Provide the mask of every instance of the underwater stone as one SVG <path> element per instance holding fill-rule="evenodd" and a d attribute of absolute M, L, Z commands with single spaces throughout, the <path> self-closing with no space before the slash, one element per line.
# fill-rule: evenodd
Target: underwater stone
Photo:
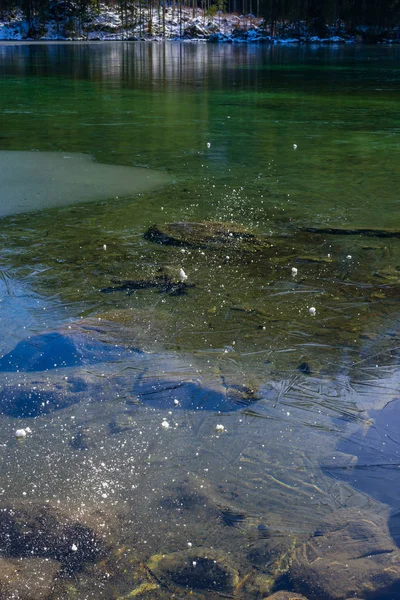
<path fill-rule="evenodd" d="M 153 242 L 166 245 L 180 246 L 218 250 L 219 249 L 243 252 L 257 252 L 269 249 L 271 245 L 265 238 L 257 235 L 241 225 L 232 223 L 207 221 L 205 222 L 177 222 L 151 226 L 144 235 L 145 238 Z"/>
<path fill-rule="evenodd" d="M 261 530 L 262 539 L 252 543 L 246 552 L 246 557 L 256 570 L 248 579 L 244 585 L 244 590 L 253 597 L 263 597 L 271 593 L 281 579 L 288 571 L 297 541 L 294 537 L 275 531 L 268 531 L 266 536 Z"/>
<path fill-rule="evenodd" d="M 9 352 L 0 358 L 0 372 L 25 372 L 50 371 L 60 368 L 77 367 L 112 360 L 119 356 L 119 350 L 113 345 L 102 342 L 96 336 L 96 332 L 90 332 L 76 331 L 67 333 L 62 331 L 54 331 L 35 336 L 31 336 L 21 341 Z"/>
<path fill-rule="evenodd" d="M 395 267 L 391 266 L 387 266 L 373 273 L 373 275 L 376 278 L 380 280 L 385 284 L 398 284 L 400 281 L 400 267 L 398 266 Z"/>
<path fill-rule="evenodd" d="M 80 366 L 82 362 L 80 353 L 73 341 L 69 338 L 56 332 L 36 336 L 32 336 L 18 343 L 13 350 L 0 358 L 0 371 L 4 372 L 49 370 L 57 367 L 63 367 Z"/>
<path fill-rule="evenodd" d="M 16 418 L 31 418 L 50 413 L 67 407 L 83 400 L 87 397 L 87 391 L 88 387 L 83 380 L 77 379 L 71 379 L 67 381 L 61 379 L 52 385 L 45 381 L 26 382 L 26 383 L 5 386 L 0 389 L 0 412 L 9 416 Z M 97 394 L 101 397 L 103 392 L 99 390 Z M 26 427 L 25 432 L 29 433 Z"/>
<path fill-rule="evenodd" d="M 340 509 L 327 518 L 320 528 L 319 535 L 312 538 L 296 550 L 290 571 L 290 575 L 295 589 L 313 598 L 328 600 L 341 600 L 352 597 L 380 600 L 400 597 L 400 553 L 389 534 L 385 520 L 381 517 L 357 510 Z"/>
<path fill-rule="evenodd" d="M 13 598 L 20 600 L 48 600 L 52 593 L 62 565 L 57 561 L 46 559 L 31 558 L 15 559 L 0 557 L 0 599 L 5 600 Z"/>
<path fill-rule="evenodd" d="M 294 549 L 296 540 L 289 535 L 285 535 L 279 534 L 275 531 L 268 530 L 268 536 L 265 530 L 260 531 L 259 526 L 258 529 L 261 535 L 261 539 L 252 543 L 247 550 L 246 556 L 251 563 L 261 568 L 268 565 L 276 570 L 276 567 L 279 566 L 279 571 L 283 572 L 288 569 L 290 562 L 290 556 Z"/>
<path fill-rule="evenodd" d="M 75 450 L 85 451 L 94 446 L 94 442 L 93 438 L 95 437 L 95 433 L 91 432 L 88 428 L 83 427 L 79 427 L 71 438 L 68 443 L 71 448 Z"/>
<path fill-rule="evenodd" d="M 308 362 L 301 362 L 297 368 L 297 370 L 304 374 L 309 375 L 313 374 L 310 366 Z"/>
<path fill-rule="evenodd" d="M 226 388 L 213 387 L 204 385 L 198 380 L 184 380 L 178 377 L 167 379 L 151 373 L 151 370 L 146 370 L 138 377 L 133 391 L 144 405 L 164 409 L 179 409 L 201 411 L 213 411 L 223 413 L 245 409 L 257 402 L 260 398 L 256 391 L 249 389 L 245 386 L 230 386 Z"/>
<path fill-rule="evenodd" d="M 148 564 L 150 571 L 160 580 L 164 582 L 191 589 L 216 591 L 224 593 L 232 593 L 239 581 L 238 572 L 229 563 L 224 553 L 218 550 L 201 548 L 193 549 L 194 548 L 166 555 L 158 555 L 151 558 Z"/>
<path fill-rule="evenodd" d="M 0 510 L 0 546 L 3 556 L 13 558 L 22 558 L 26 557 L 48 559 L 61 562 L 63 573 L 73 573 L 79 571 L 85 562 L 95 562 L 105 555 L 105 545 L 103 541 L 92 529 L 81 523 L 73 521 L 61 512 L 49 506 L 33 504 L 16 508 L 4 508 Z M 76 550 L 71 550 L 74 545 L 78 546 Z"/>
<path fill-rule="evenodd" d="M 15 418 L 33 418 L 37 416 L 58 410 L 79 402 L 80 398 L 79 394 L 74 395 L 54 390 L 42 390 L 38 389 L 34 390 L 29 386 L 6 386 L 0 392 L 0 409 L 2 413 Z M 25 436 L 14 434 L 18 437 L 25 437 Z"/>
<path fill-rule="evenodd" d="M 193 517 L 201 521 L 214 522 L 221 519 L 221 511 L 220 507 L 222 500 L 209 483 L 202 480 L 201 487 L 198 481 L 187 476 L 185 479 L 171 490 L 171 494 L 166 496 L 161 500 L 160 505 L 164 510 L 184 512 L 193 515 Z"/>

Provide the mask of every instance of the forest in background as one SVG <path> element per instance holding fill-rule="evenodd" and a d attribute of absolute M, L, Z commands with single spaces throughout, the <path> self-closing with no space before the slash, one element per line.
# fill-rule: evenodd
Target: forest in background
<path fill-rule="evenodd" d="M 396 30 L 400 20 L 400 0 L 218 0 L 102 0 L 101 6 L 99 0 L 0 0 L 0 18 L 20 10 L 29 24 L 51 20 L 64 23 L 67 19 L 84 21 L 90 13 L 99 12 L 107 6 L 119 11 L 123 23 L 127 25 L 141 18 L 151 25 L 152 17 L 164 22 L 167 7 L 172 7 L 176 19 L 182 19 L 182 15 L 193 11 L 193 18 L 200 9 L 204 17 L 227 13 L 241 14 L 264 19 L 264 24 L 273 34 L 279 24 L 285 23 L 305 25 L 317 34 L 324 35 L 328 26 L 333 27 L 336 34 L 340 35 L 344 31 L 352 33 L 360 26 L 381 29 Z"/>

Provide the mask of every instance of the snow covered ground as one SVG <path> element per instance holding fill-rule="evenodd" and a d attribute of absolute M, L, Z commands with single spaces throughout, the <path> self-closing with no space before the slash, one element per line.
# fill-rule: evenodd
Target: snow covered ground
<path fill-rule="evenodd" d="M 121 14 L 110 6 L 100 5 L 100 11 L 90 13 L 82 20 L 72 14 L 62 16 L 58 15 L 58 20 L 51 20 L 44 23 L 34 22 L 29 27 L 21 12 L 17 11 L 0 20 L 0 40 L 88 40 L 105 41 L 128 40 L 178 40 L 223 43 L 260 43 L 293 44 L 308 42 L 316 44 L 335 43 L 352 43 L 365 40 L 362 27 L 355 36 L 344 32 L 340 35 L 332 28 L 327 27 L 327 36 L 320 37 L 303 23 L 290 24 L 286 23 L 282 24 L 273 32 L 265 24 L 263 20 L 252 15 L 241 15 L 216 13 L 214 16 L 206 15 L 200 9 L 192 10 L 167 7 L 165 17 L 165 26 L 161 9 L 150 14 L 147 9 L 137 8 L 122 21 Z M 391 36 L 383 38 L 383 42 L 391 43 L 399 40 L 398 32 Z"/>

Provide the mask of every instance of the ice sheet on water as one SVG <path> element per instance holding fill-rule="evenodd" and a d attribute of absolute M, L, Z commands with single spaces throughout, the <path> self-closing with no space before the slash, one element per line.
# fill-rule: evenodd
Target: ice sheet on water
<path fill-rule="evenodd" d="M 382 409 L 370 412 L 370 418 L 348 438 L 341 440 L 337 447 L 338 455 L 333 457 L 324 464 L 324 470 L 332 476 L 349 484 L 369 496 L 390 506 L 393 514 L 389 520 L 389 528 L 393 537 L 398 545 L 400 545 L 400 494 L 397 483 L 400 460 L 400 435 L 399 431 L 400 415 L 400 398 L 395 398 Z M 353 456 L 355 461 L 347 462 L 348 456 Z"/>
<path fill-rule="evenodd" d="M 96 163 L 91 156 L 75 153 L 2 151 L 0 155 L 0 178 L 2 182 L 0 193 L 0 218 L 9 215 L 86 202 L 111 199 L 117 197 L 126 197 L 170 183 L 170 177 L 165 173 L 151 169 Z"/>

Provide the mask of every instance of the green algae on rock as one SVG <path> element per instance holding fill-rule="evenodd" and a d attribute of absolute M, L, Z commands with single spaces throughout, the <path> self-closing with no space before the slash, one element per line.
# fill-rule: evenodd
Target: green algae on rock
<path fill-rule="evenodd" d="M 156 224 L 150 227 L 145 234 L 145 238 L 151 241 L 159 244 L 218 250 L 219 249 L 246 252 L 259 252 L 269 249 L 271 246 L 267 239 L 254 233 L 245 227 L 236 223 L 212 221 L 205 221 L 203 222 L 182 222 L 168 223 L 161 225 Z"/>

